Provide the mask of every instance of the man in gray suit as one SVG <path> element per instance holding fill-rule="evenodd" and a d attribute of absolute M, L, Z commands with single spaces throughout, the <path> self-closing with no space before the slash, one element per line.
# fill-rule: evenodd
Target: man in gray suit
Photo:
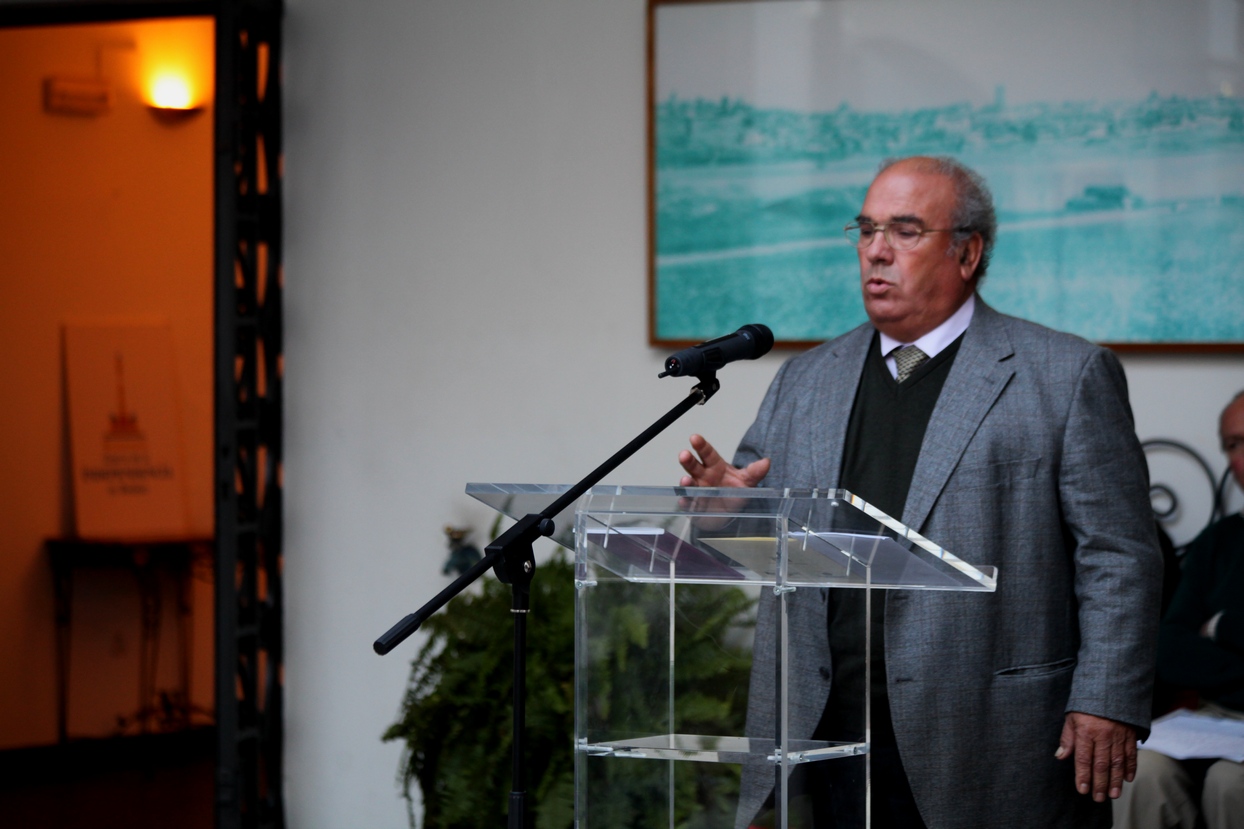
<path fill-rule="evenodd" d="M 1147 734 L 1162 565 L 1149 504 L 1145 461 L 1134 432 L 1123 372 L 1112 354 L 1081 339 L 998 313 L 975 295 L 989 261 L 996 227 L 991 197 L 979 176 L 951 159 L 916 157 L 883 164 L 849 233 L 858 247 L 864 305 L 871 322 L 788 361 L 780 370 L 730 465 L 699 435 L 680 455 L 684 486 L 840 487 L 851 490 L 971 563 L 999 568 L 997 592 L 881 591 L 875 601 L 873 654 L 859 647 L 860 590 L 798 590 L 789 598 L 791 738 L 822 737 L 841 715 L 845 688 L 863 692 L 864 663 L 871 659 L 873 826 L 1052 827 L 1110 826 L 1109 801 L 1135 773 L 1137 737 Z M 765 734 L 773 696 L 773 600 L 767 596 L 758 620 L 748 733 Z M 745 768 L 739 820 L 744 826 L 772 790 L 772 774 Z M 810 780 L 818 829 L 837 820 L 831 779 Z M 811 764 L 827 774 L 838 760 Z"/>

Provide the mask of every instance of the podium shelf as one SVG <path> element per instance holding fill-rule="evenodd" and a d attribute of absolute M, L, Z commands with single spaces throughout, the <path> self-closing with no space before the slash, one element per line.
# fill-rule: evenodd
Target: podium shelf
<path fill-rule="evenodd" d="M 666 734 L 622 740 L 590 743 L 585 740 L 579 741 L 578 750 L 588 756 L 687 761 L 714 763 L 739 764 L 760 758 L 776 765 L 779 757 L 772 740 L 745 737 L 679 734 Z M 860 742 L 831 742 L 812 740 L 791 740 L 787 754 L 788 765 L 857 756 L 868 753 L 868 744 Z"/>

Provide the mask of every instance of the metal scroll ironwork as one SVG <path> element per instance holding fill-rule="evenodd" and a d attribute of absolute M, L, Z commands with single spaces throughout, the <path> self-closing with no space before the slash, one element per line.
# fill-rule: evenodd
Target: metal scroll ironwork
<path fill-rule="evenodd" d="M 1193 448 L 1179 441 L 1163 438 L 1154 438 L 1142 442 L 1142 448 L 1146 451 L 1153 449 L 1166 449 L 1175 451 L 1192 459 L 1206 476 L 1210 492 L 1211 511 L 1206 527 L 1225 516 L 1226 502 L 1226 488 L 1230 478 L 1229 467 L 1220 475 L 1216 475 L 1204 457 Z M 1180 500 L 1172 485 L 1153 481 L 1150 486 L 1150 495 L 1156 519 L 1160 522 L 1168 521 L 1179 512 Z"/>

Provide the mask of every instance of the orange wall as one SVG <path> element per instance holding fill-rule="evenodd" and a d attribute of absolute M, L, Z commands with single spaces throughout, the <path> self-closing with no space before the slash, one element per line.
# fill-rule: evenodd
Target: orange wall
<path fill-rule="evenodd" d="M 0 30 L 0 356 L 0 676 L 0 749 L 49 743 L 56 739 L 55 637 L 52 583 L 42 539 L 72 530 L 67 441 L 63 423 L 61 328 L 66 321 L 166 319 L 172 325 L 186 455 L 190 525 L 196 533 L 212 533 L 212 118 L 210 108 L 173 122 L 156 118 L 142 101 L 142 79 L 160 57 L 198 66 L 202 83 L 211 81 L 213 24 L 210 18 Z M 138 704 L 139 603 L 133 576 L 123 572 L 80 572 L 75 588 L 69 732 L 73 736 L 105 736 L 116 732 L 118 716 L 132 715 Z M 97 116 L 54 115 L 43 111 L 42 80 L 51 76 L 106 77 L 115 93 L 111 112 Z M 192 701 L 209 710 L 212 698 L 212 586 L 205 578 L 195 580 Z M 178 685 L 175 599 L 170 589 L 165 595 L 157 688 L 175 690 Z"/>

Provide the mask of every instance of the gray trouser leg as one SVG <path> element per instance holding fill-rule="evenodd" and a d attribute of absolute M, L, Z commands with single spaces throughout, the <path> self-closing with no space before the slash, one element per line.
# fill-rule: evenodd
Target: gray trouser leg
<path fill-rule="evenodd" d="M 1244 829 L 1244 764 L 1233 762 L 1229 760 L 1221 760 L 1211 766 L 1206 776 L 1202 799 L 1202 807 L 1208 829 Z"/>
<path fill-rule="evenodd" d="M 1113 803 L 1114 826 L 1118 829 L 1195 829 L 1198 809 L 1190 794 L 1192 782 L 1179 762 L 1157 752 L 1141 749 L 1138 753 L 1137 775 L 1132 783 L 1124 783 L 1121 797 Z"/>

